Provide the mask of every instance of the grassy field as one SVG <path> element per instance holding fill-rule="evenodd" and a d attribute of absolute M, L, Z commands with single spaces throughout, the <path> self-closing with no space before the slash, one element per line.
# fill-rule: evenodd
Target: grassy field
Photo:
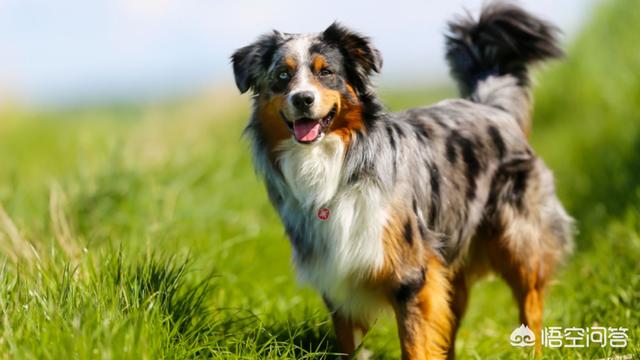
<path fill-rule="evenodd" d="M 13 108 L 0 115 L 0 358 L 74 359 L 237 358 L 331 358 L 336 349 L 328 315 L 316 293 L 296 285 L 289 258 L 290 252 L 284 233 L 251 166 L 247 144 L 239 137 L 248 115 L 248 99 L 231 92 L 215 92 L 206 96 L 160 104 L 107 106 L 48 111 Z M 556 173 L 560 196 L 579 223 L 576 253 L 557 278 L 546 296 L 545 325 L 568 327 L 610 326 L 628 328 L 628 348 L 545 349 L 544 358 L 604 358 L 615 355 L 630 355 L 640 358 L 640 52 L 637 45 L 640 32 L 640 7 L 636 0 L 617 0 L 601 6 L 580 37 L 569 48 L 568 58 L 541 71 L 536 94 L 536 116 L 532 142 L 534 147 Z M 529 349 L 511 348 L 508 337 L 518 324 L 516 307 L 505 284 L 495 278 L 476 284 L 457 344 L 460 358 L 495 359 L 533 357 Z M 382 317 L 365 340 L 378 359 L 398 358 L 399 350 L 392 318 Z M 397 110 L 451 96 L 454 92 L 418 90 L 382 92 L 390 108 Z"/>

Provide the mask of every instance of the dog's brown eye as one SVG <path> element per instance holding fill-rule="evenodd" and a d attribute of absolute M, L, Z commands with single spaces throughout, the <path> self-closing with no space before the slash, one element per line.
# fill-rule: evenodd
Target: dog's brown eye
<path fill-rule="evenodd" d="M 322 76 L 328 76 L 333 74 L 333 73 L 330 69 L 326 68 L 324 68 L 320 70 L 319 75 Z"/>
<path fill-rule="evenodd" d="M 290 76 L 288 72 L 287 71 L 283 71 L 278 74 L 278 78 L 281 80 L 288 80 Z"/>

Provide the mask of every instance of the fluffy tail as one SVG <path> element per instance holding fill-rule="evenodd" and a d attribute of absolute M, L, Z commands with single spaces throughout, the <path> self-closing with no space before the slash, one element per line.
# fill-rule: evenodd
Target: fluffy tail
<path fill-rule="evenodd" d="M 475 20 L 471 16 L 461 17 L 449 23 L 449 32 L 446 36 L 446 56 L 453 76 L 458 83 L 462 96 L 467 97 L 474 101 L 502 109 L 513 115 L 525 133 L 529 134 L 531 100 L 530 96 L 528 68 L 530 64 L 550 58 L 562 57 L 563 53 L 557 43 L 558 28 L 549 23 L 534 16 L 513 4 L 502 2 L 492 2 L 482 9 L 479 19 Z"/>

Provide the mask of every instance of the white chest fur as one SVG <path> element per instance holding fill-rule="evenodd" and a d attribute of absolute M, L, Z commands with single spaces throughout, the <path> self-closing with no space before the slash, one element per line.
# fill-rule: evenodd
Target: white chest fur
<path fill-rule="evenodd" d="M 289 201 L 294 203 L 292 207 L 299 209 L 303 216 L 312 217 L 308 231 L 314 232 L 313 241 L 322 241 L 325 253 L 308 261 L 295 261 L 300 281 L 310 284 L 320 291 L 334 303 L 350 313 L 368 312 L 377 301 L 369 294 L 363 294 L 359 285 L 359 280 L 379 269 L 383 264 L 384 256 L 382 232 L 386 219 L 386 202 L 382 193 L 375 185 L 367 184 L 347 185 L 342 173 L 345 151 L 345 147 L 340 137 L 333 135 L 329 135 L 319 142 L 311 145 L 302 145 L 290 140 L 284 142 L 280 147 L 279 163 L 290 193 Z M 317 213 L 320 208 L 329 208 L 329 217 L 325 220 L 317 219 Z"/>

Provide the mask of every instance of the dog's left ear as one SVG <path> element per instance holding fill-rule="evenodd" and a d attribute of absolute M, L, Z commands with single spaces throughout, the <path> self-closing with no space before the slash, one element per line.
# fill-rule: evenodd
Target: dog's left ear
<path fill-rule="evenodd" d="M 349 81 L 355 88 L 360 93 L 364 92 L 370 84 L 370 77 L 373 72 L 379 73 L 382 66 L 382 58 L 380 53 L 371 43 L 369 38 L 352 31 L 336 22 L 334 22 L 322 34 L 324 40 L 338 47 L 345 58 L 345 65 L 347 73 L 349 77 Z"/>
<path fill-rule="evenodd" d="M 252 88 L 255 92 L 259 90 L 257 87 L 261 77 L 265 75 L 274 54 L 281 41 L 283 35 L 279 32 L 274 30 L 273 33 L 261 36 L 257 41 L 247 46 L 240 48 L 231 56 L 236 84 L 242 94 Z"/>

